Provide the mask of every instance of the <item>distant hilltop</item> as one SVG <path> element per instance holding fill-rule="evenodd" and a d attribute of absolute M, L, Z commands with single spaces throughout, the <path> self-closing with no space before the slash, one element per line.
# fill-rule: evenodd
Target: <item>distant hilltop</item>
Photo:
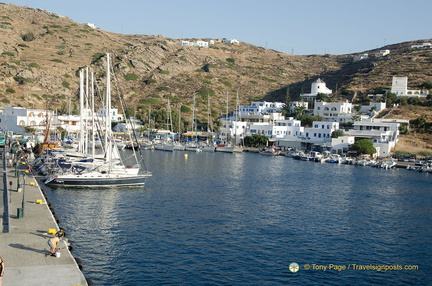
<path fill-rule="evenodd" d="M 198 117 L 206 117 L 208 113 L 208 97 L 211 103 L 211 116 L 216 117 L 226 111 L 226 94 L 231 95 L 230 110 L 235 106 L 234 95 L 238 93 L 240 104 L 246 104 L 252 101 L 261 100 L 285 102 L 286 98 L 299 99 L 301 94 L 310 92 L 311 83 L 319 78 L 323 79 L 337 100 L 355 99 L 372 92 L 391 88 L 393 76 L 408 76 L 411 89 L 420 89 L 432 81 L 431 63 L 432 51 L 427 44 L 431 40 L 421 40 L 389 45 L 365 52 L 370 57 L 360 60 L 354 60 L 360 54 L 334 55 L 329 54 L 297 56 L 259 47 L 237 40 L 232 45 L 212 39 L 173 39 L 158 35 L 124 35 L 96 29 L 97 23 L 79 23 L 53 12 L 8 4 L 0 4 L 0 36 L 3 40 L 0 44 L 0 108 L 7 106 L 21 106 L 29 108 L 54 108 L 66 110 L 77 102 L 79 80 L 77 74 L 80 67 L 89 66 L 93 68 L 99 88 L 104 89 L 104 55 L 108 52 L 112 54 L 116 81 L 126 101 L 136 114 L 143 110 L 166 108 L 168 99 L 173 106 L 183 106 L 184 116 L 192 116 L 193 94 L 197 93 L 197 105 Z M 213 43 L 206 48 L 181 43 L 205 41 Z M 374 56 L 382 50 L 390 52 L 384 56 Z"/>

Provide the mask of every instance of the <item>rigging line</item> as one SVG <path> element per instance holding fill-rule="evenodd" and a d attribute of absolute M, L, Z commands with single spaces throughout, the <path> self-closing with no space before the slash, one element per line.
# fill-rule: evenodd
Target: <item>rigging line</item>
<path fill-rule="evenodd" d="M 147 167 L 144 160 L 143 159 L 143 154 L 141 148 L 139 147 L 138 140 L 134 131 L 135 127 L 132 121 L 130 120 L 129 119 L 132 131 L 129 135 L 129 136 L 133 136 L 134 142 L 136 142 L 139 154 L 140 154 L 140 160 L 137 159 L 136 152 L 133 144 L 132 148 L 135 159 L 141 166 L 141 163 L 146 171 Z M 111 67 L 114 80 L 115 83 L 118 90 L 118 94 L 123 110 L 124 114 L 125 112 L 125 107 L 126 105 L 122 90 L 119 84 L 119 82 L 116 74 L 113 67 Z M 126 127 L 127 125 L 127 119 L 126 121 Z M 132 142 L 132 137 L 131 140 Z"/>

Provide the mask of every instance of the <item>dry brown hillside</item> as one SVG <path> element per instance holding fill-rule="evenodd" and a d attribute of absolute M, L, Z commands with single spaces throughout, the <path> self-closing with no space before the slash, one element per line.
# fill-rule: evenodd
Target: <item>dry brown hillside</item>
<path fill-rule="evenodd" d="M 366 94 L 375 90 L 381 91 L 391 86 L 391 76 L 408 76 L 410 88 L 419 89 L 432 81 L 432 50 L 411 50 L 410 45 L 424 41 L 409 42 L 383 47 L 392 51 L 389 56 L 376 58 L 373 53 L 379 50 L 365 51 L 371 55 L 368 60 L 353 62 L 354 55 L 318 55 L 296 56 L 262 48 L 243 42 L 238 45 L 224 45 L 220 39 L 214 39 L 216 43 L 209 48 L 185 47 L 180 45 L 180 40 L 167 38 L 160 35 L 123 35 L 92 28 L 52 12 L 9 4 L 0 4 L 0 102 L 0 109 L 7 105 L 56 109 L 66 112 L 68 101 L 77 102 L 79 80 L 76 74 L 81 67 L 90 66 L 95 73 L 99 89 L 104 89 L 104 54 L 111 53 L 116 86 L 128 105 L 130 113 L 146 118 L 145 114 L 151 106 L 152 110 L 165 109 L 169 100 L 173 111 L 182 107 L 182 117 L 186 118 L 192 116 L 193 94 L 197 93 L 198 122 L 207 122 L 208 98 L 213 119 L 226 112 L 226 98 L 228 93 L 230 101 L 230 111 L 234 110 L 236 93 L 240 104 L 249 104 L 252 100 L 285 101 L 288 94 L 291 99 L 297 99 L 302 91 L 309 92 L 311 82 L 320 77 L 333 89 L 335 98 L 362 100 Z"/>

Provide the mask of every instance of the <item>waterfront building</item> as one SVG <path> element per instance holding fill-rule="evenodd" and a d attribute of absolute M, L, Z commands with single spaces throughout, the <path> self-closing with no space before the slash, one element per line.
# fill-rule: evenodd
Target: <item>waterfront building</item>
<path fill-rule="evenodd" d="M 351 145 L 355 143 L 355 137 L 353 136 L 339 136 L 339 137 L 331 139 L 331 149 L 333 154 L 346 155 L 348 152 Z"/>
<path fill-rule="evenodd" d="M 1 112 L 0 117 L 0 125 L 2 129 L 6 129 L 15 133 L 23 134 L 25 131 L 24 127 L 29 127 L 34 128 L 37 132 L 41 132 L 45 131 L 47 123 L 53 124 L 55 119 L 54 115 L 54 111 L 50 111 L 34 109 L 28 109 L 20 107 L 5 107 L 5 109 Z"/>
<path fill-rule="evenodd" d="M 364 138 L 369 139 L 373 142 L 374 146 L 377 150 L 377 156 L 389 156 L 391 151 L 395 146 L 399 138 L 399 134 L 400 122 L 395 120 L 393 121 L 389 120 L 371 119 L 368 121 L 355 121 L 353 125 L 353 129 L 345 130 L 345 135 L 349 136 L 353 136 L 357 138 Z"/>
<path fill-rule="evenodd" d="M 273 122 L 277 120 L 283 120 L 284 118 L 281 112 L 285 104 L 280 102 L 268 102 L 264 101 L 260 102 L 253 102 L 248 106 L 239 106 L 238 111 L 234 111 L 234 116 L 239 119 L 249 122 Z"/>
<path fill-rule="evenodd" d="M 318 94 L 323 94 L 328 95 L 332 94 L 332 90 L 328 88 L 327 89 L 326 83 L 321 79 L 319 78 L 311 84 L 311 93 L 307 94 L 300 94 L 300 98 L 308 101 L 315 100 Z"/>

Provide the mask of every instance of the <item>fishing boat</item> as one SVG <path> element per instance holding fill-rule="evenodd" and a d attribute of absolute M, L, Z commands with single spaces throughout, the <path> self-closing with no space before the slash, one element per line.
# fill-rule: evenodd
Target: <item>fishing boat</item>
<path fill-rule="evenodd" d="M 264 149 L 259 151 L 259 154 L 269 156 L 278 156 L 280 153 L 280 151 L 277 151 L 275 147 L 271 147 L 269 148 L 264 148 Z"/>

